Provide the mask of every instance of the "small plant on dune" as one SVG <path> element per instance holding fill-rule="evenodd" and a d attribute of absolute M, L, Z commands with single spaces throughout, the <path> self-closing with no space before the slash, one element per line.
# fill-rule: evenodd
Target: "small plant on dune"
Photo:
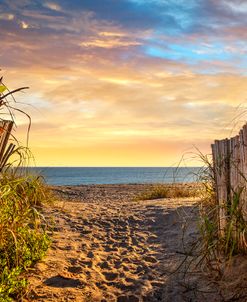
<path fill-rule="evenodd" d="M 179 184 L 164 184 L 166 185 L 158 184 L 160 185 L 155 185 L 152 189 L 146 192 L 144 192 L 137 196 L 136 200 L 149 200 L 165 198 L 180 198 L 197 197 L 200 192 L 199 188 L 195 185 Z"/>
<path fill-rule="evenodd" d="M 46 230 L 47 224 L 39 209 L 41 205 L 51 199 L 51 194 L 40 178 L 28 175 L 25 169 L 19 169 L 29 158 L 31 153 L 28 148 L 20 146 L 16 138 L 13 138 L 17 147 L 11 149 L 3 167 L 1 167 L 0 176 L 0 302 L 9 302 L 15 300 L 20 301 L 23 294 L 28 283 L 22 275 L 33 263 L 42 258 L 49 245 L 49 240 Z M 13 93 L 27 88 L 25 87 L 12 91 L 8 91 L 7 87 L 3 84 L 1 77 L 0 82 L 0 108 L 6 109 L 9 113 L 10 118 L 14 119 L 14 111 L 23 112 L 17 108 L 14 108 L 7 99 L 7 97 L 13 97 Z M 9 161 L 14 156 L 13 162 Z M 3 94 L 6 90 L 7 94 Z"/>

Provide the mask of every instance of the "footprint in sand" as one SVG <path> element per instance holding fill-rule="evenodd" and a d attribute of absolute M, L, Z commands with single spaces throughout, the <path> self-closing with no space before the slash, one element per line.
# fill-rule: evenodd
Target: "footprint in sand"
<path fill-rule="evenodd" d="M 82 227 L 83 228 L 79 229 L 80 233 L 84 235 L 86 235 L 92 233 L 92 230 L 88 228 Z"/>
<path fill-rule="evenodd" d="M 110 266 L 108 262 L 106 261 L 102 262 L 100 265 L 101 269 L 110 269 Z"/>
<path fill-rule="evenodd" d="M 151 256 L 145 256 L 144 259 L 146 262 L 155 263 L 157 263 L 158 262 L 156 258 Z"/>
<path fill-rule="evenodd" d="M 147 243 L 153 243 L 157 242 L 158 238 L 156 235 L 149 235 L 149 237 L 147 239 Z"/>
<path fill-rule="evenodd" d="M 115 286 L 123 291 L 128 292 L 134 292 L 136 289 L 136 285 L 134 284 L 122 283 L 119 283 L 115 284 Z M 130 300 L 125 300 L 128 301 Z"/>
<path fill-rule="evenodd" d="M 94 258 L 94 254 L 91 250 L 89 253 L 88 251 L 87 257 L 90 258 Z"/>
<path fill-rule="evenodd" d="M 80 262 L 81 264 L 86 266 L 90 268 L 92 268 L 93 262 L 90 260 L 80 260 Z"/>
<path fill-rule="evenodd" d="M 76 258 L 68 258 L 69 263 L 74 266 L 75 265 L 78 263 L 78 259 Z"/>
<path fill-rule="evenodd" d="M 102 274 L 106 277 L 104 278 L 108 281 L 113 281 L 117 279 L 118 277 L 118 273 L 108 272 L 102 272 Z"/>
<path fill-rule="evenodd" d="M 124 265 L 122 265 L 123 270 L 126 272 L 128 272 L 130 270 L 128 266 Z"/>
<path fill-rule="evenodd" d="M 70 273 L 79 274 L 83 272 L 83 268 L 80 266 L 72 266 L 68 268 L 68 270 Z"/>
<path fill-rule="evenodd" d="M 74 248 L 70 245 L 65 245 L 67 246 L 58 246 L 58 249 L 63 250 L 64 250 L 67 251 L 65 250 L 69 251 L 73 249 Z"/>
<path fill-rule="evenodd" d="M 119 260 L 115 260 L 117 261 L 114 261 L 114 265 L 116 269 L 118 269 L 123 265 L 123 261 Z"/>
<path fill-rule="evenodd" d="M 104 248 L 105 252 L 118 252 L 118 248 L 116 247 L 111 246 L 107 246 Z"/>
<path fill-rule="evenodd" d="M 81 287 L 84 285 L 82 281 L 78 279 L 69 278 L 59 275 L 52 277 L 46 280 L 45 281 L 44 283 L 49 286 L 60 288 L 69 287 L 75 288 L 76 287 Z"/>
<path fill-rule="evenodd" d="M 129 295 L 131 296 L 120 296 L 117 298 L 117 302 L 139 302 L 140 300 L 137 296 L 133 295 Z"/>

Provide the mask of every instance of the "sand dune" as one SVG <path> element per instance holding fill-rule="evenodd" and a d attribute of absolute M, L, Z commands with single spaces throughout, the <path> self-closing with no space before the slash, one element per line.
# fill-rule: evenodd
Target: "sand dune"
<path fill-rule="evenodd" d="M 59 187 L 54 188 L 58 195 L 66 201 L 58 201 L 55 206 L 45 209 L 45 215 L 54 217 L 54 231 L 51 248 L 44 260 L 37 264 L 29 274 L 30 283 L 28 296 L 25 301 L 96 301 L 106 302 L 171 301 L 191 301 L 192 293 L 186 293 L 183 284 L 183 279 L 170 273 L 177 267 L 183 258 L 180 252 L 183 248 L 181 239 L 185 222 L 190 220 L 190 227 L 187 231 L 185 240 L 191 241 L 197 236 L 195 226 L 197 208 L 193 199 L 164 199 L 148 201 L 133 201 L 133 197 L 138 193 L 148 188 L 147 185 L 112 185 L 98 186 Z"/>

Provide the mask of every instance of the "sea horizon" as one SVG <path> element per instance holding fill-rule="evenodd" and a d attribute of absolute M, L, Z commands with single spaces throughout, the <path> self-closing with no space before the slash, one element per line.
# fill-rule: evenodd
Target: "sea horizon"
<path fill-rule="evenodd" d="M 194 182 L 198 181 L 202 168 L 203 167 L 129 167 L 99 167 L 61 166 L 56 167 L 54 166 L 37 166 L 26 168 L 32 173 L 43 176 L 47 184 L 52 185 L 79 185 L 102 184 L 118 184 L 163 183 Z"/>

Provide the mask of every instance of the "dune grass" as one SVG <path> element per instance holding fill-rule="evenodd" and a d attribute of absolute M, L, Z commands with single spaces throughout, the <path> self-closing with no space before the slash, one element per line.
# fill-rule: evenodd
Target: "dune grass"
<path fill-rule="evenodd" d="M 0 302 L 7 301 L 20 300 L 28 283 L 22 275 L 25 271 L 38 260 L 42 258 L 50 243 L 46 230 L 47 224 L 39 209 L 42 204 L 51 200 L 51 195 L 43 183 L 41 179 L 37 177 L 25 176 L 14 177 L 8 173 L 4 175 L 0 180 L 0 190 L 1 194 L 0 199 Z"/>
<path fill-rule="evenodd" d="M 43 183 L 40 177 L 27 175 L 25 168 L 30 158 L 32 158 L 31 152 L 28 147 L 29 133 L 31 122 L 31 118 L 27 113 L 16 107 L 17 103 L 14 97 L 14 93 L 27 89 L 28 87 L 17 88 L 11 91 L 8 88 L 3 82 L 3 76 L 0 79 L 0 106 L 2 118 L 7 118 L 12 121 L 16 126 L 16 117 L 15 113 L 22 114 L 28 119 L 27 140 L 26 146 L 23 146 L 16 137 L 11 134 L 9 139 L 13 142 L 14 148 L 6 154 L 5 159 L 0 175 L 0 302 L 21 301 L 27 285 L 27 281 L 24 277 L 24 272 L 38 260 L 42 258 L 49 245 L 50 241 L 46 232 L 47 224 L 41 212 L 41 205 L 50 201 L 52 196 L 48 189 Z"/>
<path fill-rule="evenodd" d="M 179 184 L 156 184 L 152 189 L 142 193 L 138 195 L 136 199 L 139 200 L 150 200 L 164 198 L 182 198 L 195 197 L 199 196 L 200 192 L 200 191 L 197 185 Z"/>
<path fill-rule="evenodd" d="M 200 238 L 197 245 L 195 254 L 196 254 L 196 260 L 205 269 L 210 273 L 214 272 L 215 279 L 224 279 L 224 272 L 226 268 L 230 263 L 234 263 L 236 257 L 243 256 L 243 263 L 247 264 L 247 240 L 246 242 L 247 234 L 247 223 L 242 210 L 239 206 L 240 194 L 234 193 L 230 202 L 224 206 L 225 212 L 227 215 L 227 222 L 224 228 L 224 232 L 223 233 L 219 231 L 219 214 L 220 206 L 216 203 L 215 192 L 212 187 L 211 193 L 203 199 L 200 204 L 200 215 L 198 224 L 200 232 Z M 243 278 L 247 278 L 247 272 L 239 280 L 238 285 L 236 281 L 236 290 L 240 290 L 245 282 Z M 245 298 L 247 298 L 247 289 L 245 286 Z M 226 288 L 228 285 L 226 281 Z"/>
<path fill-rule="evenodd" d="M 207 279 L 222 299 L 221 301 L 247 301 L 247 288 L 246 284 L 247 276 L 247 240 L 247 222 L 244 216 L 244 212 L 240 206 L 241 194 L 242 190 L 247 188 L 242 188 L 236 192 L 232 190 L 231 199 L 226 202 L 224 206 L 224 211 L 226 214 L 226 222 L 223 233 L 219 229 L 219 215 L 220 207 L 217 201 L 216 194 L 216 186 L 214 169 L 210 157 L 200 154 L 202 161 L 205 165 L 205 170 L 201 179 L 201 197 L 198 205 L 199 209 L 198 228 L 199 232 L 198 236 L 190 247 L 185 247 L 185 259 L 183 263 L 186 263 L 186 270 L 187 276 L 191 276 L 199 269 L 200 272 L 206 273 Z M 186 223 L 189 227 L 190 220 Z"/>
<path fill-rule="evenodd" d="M 231 199 L 226 201 L 224 205 L 219 205 L 216 198 L 216 182 L 214 176 L 215 175 L 213 166 L 209 159 L 205 156 L 201 156 L 202 160 L 206 164 L 208 173 L 204 174 L 203 185 L 204 189 L 200 205 L 200 220 L 199 227 L 201 232 L 202 244 L 205 256 L 208 260 L 218 258 L 223 255 L 228 259 L 235 255 L 242 254 L 247 254 L 247 243 L 246 239 L 247 233 L 247 222 L 244 216 L 244 210 L 240 207 L 241 193 L 246 189 L 247 185 L 237 190 L 232 190 Z M 227 222 L 224 228 L 224 232 L 219 232 L 219 215 L 220 209 L 223 209 L 226 216 L 226 220 Z"/>

